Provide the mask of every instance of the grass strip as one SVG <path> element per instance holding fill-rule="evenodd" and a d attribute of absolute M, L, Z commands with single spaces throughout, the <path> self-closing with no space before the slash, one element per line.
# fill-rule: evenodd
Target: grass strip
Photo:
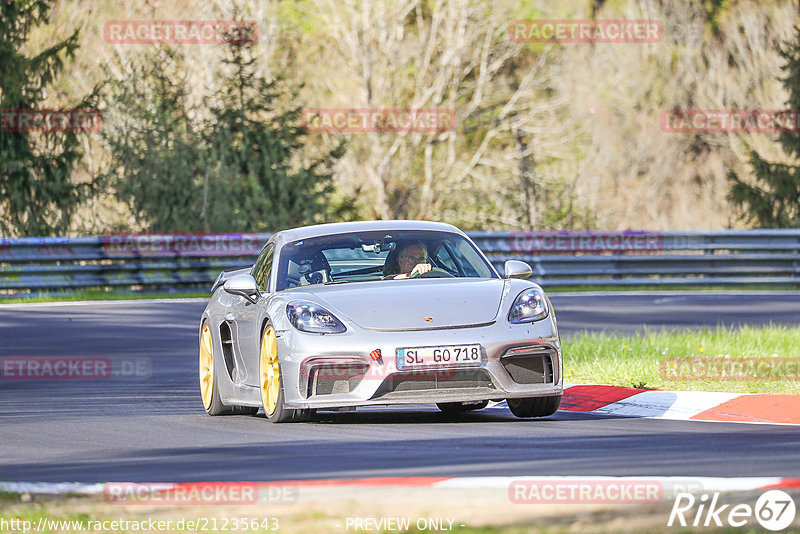
<path fill-rule="evenodd" d="M 689 391 L 712 391 L 779 394 L 800 394 L 800 326 L 769 325 L 764 327 L 744 326 L 734 328 L 721 326 L 696 330 L 666 331 L 646 331 L 638 334 L 596 333 L 582 333 L 571 336 L 563 342 L 563 349 L 566 383 L 577 384 L 585 383 L 653 389 Z"/>

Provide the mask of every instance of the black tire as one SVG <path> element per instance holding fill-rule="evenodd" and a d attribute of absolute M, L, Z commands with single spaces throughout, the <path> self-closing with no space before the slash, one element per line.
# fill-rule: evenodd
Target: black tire
<path fill-rule="evenodd" d="M 215 351 L 213 349 L 213 338 L 212 336 L 211 353 L 211 364 L 214 368 L 213 375 L 211 381 L 211 401 L 208 407 L 203 406 L 207 414 L 212 416 L 231 415 L 254 415 L 259 411 L 257 407 L 240 406 L 232 405 L 227 405 L 222 402 L 219 393 L 219 384 L 218 380 L 219 374 L 217 367 Z M 203 326 L 207 326 L 207 321 Z"/>
<path fill-rule="evenodd" d="M 243 415 L 252 416 L 258 413 L 259 408 L 257 407 L 231 405 L 225 405 L 220 399 L 215 376 L 214 387 L 212 394 L 212 400 L 211 407 L 206 410 L 207 414 L 212 416 L 235 415 Z"/>
<path fill-rule="evenodd" d="M 488 406 L 488 400 L 484 400 L 476 403 L 470 403 L 466 404 L 458 402 L 437 403 L 437 406 L 442 413 L 449 414 L 453 414 L 479 410 Z"/>
<path fill-rule="evenodd" d="M 212 385 L 211 403 L 209 407 L 205 408 L 207 414 L 213 416 L 226 415 L 230 413 L 230 408 L 223 404 L 219 396 L 219 388 L 216 373 L 213 378 Z"/>
<path fill-rule="evenodd" d="M 280 388 L 277 404 L 273 413 L 267 413 L 265 408 L 265 414 L 268 420 L 272 423 L 286 423 L 305 422 L 309 420 L 311 415 L 310 410 L 304 409 L 290 409 L 285 407 L 284 402 L 284 398 L 283 381 L 282 376 L 279 376 Z"/>
<path fill-rule="evenodd" d="M 507 399 L 507 403 L 512 413 L 519 418 L 542 417 L 546 417 L 554 414 L 558 409 L 562 395 L 556 395 L 554 396 L 512 399 Z"/>
<path fill-rule="evenodd" d="M 280 368 L 280 364 L 278 361 L 278 381 L 279 385 L 277 399 L 275 408 L 271 414 L 262 400 L 262 404 L 266 418 L 273 423 L 280 423 L 301 422 L 308 421 L 313 413 L 313 410 L 303 409 L 290 409 L 285 407 L 284 400 L 284 387 L 283 374 Z M 263 375 L 263 370 L 261 367 L 263 359 L 260 355 L 259 360 L 259 387 L 262 391 L 262 399 L 264 398 L 263 393 L 264 384 Z M 267 323 L 262 332 L 262 342 L 260 346 L 263 346 L 263 338 L 269 328 L 271 328 L 271 324 Z"/>

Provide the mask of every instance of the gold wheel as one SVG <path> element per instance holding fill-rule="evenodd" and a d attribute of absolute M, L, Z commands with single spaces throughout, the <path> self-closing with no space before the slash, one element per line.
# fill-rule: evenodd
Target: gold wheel
<path fill-rule="evenodd" d="M 277 347 L 277 338 L 273 327 L 270 324 L 266 329 L 262 338 L 260 354 L 260 363 L 261 393 L 263 407 L 267 415 L 272 415 L 277 408 L 278 398 L 280 390 L 280 371 Z"/>
<path fill-rule="evenodd" d="M 201 333 L 199 357 L 199 378 L 201 395 L 204 406 L 207 411 L 211 408 L 213 394 L 214 382 L 213 343 L 210 329 L 208 323 L 204 323 Z"/>

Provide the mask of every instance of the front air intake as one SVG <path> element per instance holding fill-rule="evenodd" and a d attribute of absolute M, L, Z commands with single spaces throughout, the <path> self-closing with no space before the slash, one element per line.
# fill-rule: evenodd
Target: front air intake
<path fill-rule="evenodd" d="M 548 347 L 536 346 L 528 348 L 513 349 L 505 354 L 500 361 L 514 382 L 521 384 L 555 384 L 555 375 L 553 362 L 557 355 L 556 351 Z"/>
<path fill-rule="evenodd" d="M 341 362 L 319 361 L 305 365 L 303 373 L 307 376 L 305 392 L 307 398 L 315 396 L 345 394 L 352 392 L 363 380 L 369 368 L 367 363 L 359 361 L 349 361 Z"/>

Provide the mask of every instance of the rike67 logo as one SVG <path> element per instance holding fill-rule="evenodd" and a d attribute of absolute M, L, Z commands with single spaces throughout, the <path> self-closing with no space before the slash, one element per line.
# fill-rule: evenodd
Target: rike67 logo
<path fill-rule="evenodd" d="M 745 503 L 731 504 L 720 504 L 720 492 L 716 492 L 711 495 L 704 493 L 698 496 L 690 493 L 677 493 L 670 515 L 666 526 L 721 527 L 726 526 L 739 528 L 747 525 L 753 527 L 755 522 L 763 528 L 772 531 L 780 531 L 792 525 L 796 512 L 796 506 L 791 496 L 782 490 L 769 490 L 761 495 L 753 505 Z"/>

